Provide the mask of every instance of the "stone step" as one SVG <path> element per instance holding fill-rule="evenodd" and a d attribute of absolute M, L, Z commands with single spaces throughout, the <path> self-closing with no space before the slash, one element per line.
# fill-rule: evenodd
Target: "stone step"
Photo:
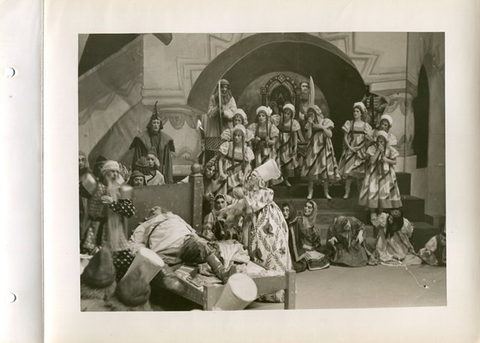
<path fill-rule="evenodd" d="M 271 187 L 279 197 L 288 197 L 297 198 L 295 197 L 303 198 L 307 196 L 308 192 L 308 183 L 302 179 L 295 177 L 297 178 L 290 178 L 289 181 L 292 185 L 292 187 L 287 187 L 282 184 Z M 410 195 L 411 174 L 403 172 L 396 172 L 399 190 L 402 195 Z M 332 197 L 343 197 L 345 190 L 345 181 L 339 181 L 338 183 L 329 187 L 329 192 Z M 314 186 L 314 194 L 320 197 L 323 197 L 323 186 L 320 184 Z M 353 182 L 350 195 L 352 197 L 358 197 L 358 188 L 355 182 Z"/>
<path fill-rule="evenodd" d="M 317 205 L 319 216 L 331 217 L 333 215 L 337 216 L 342 215 L 355 215 L 358 219 L 368 221 L 370 216 L 369 210 L 358 204 L 358 199 L 353 197 L 349 199 L 337 198 L 334 197 L 330 200 L 319 198 L 320 199 L 314 198 L 313 200 Z M 424 208 L 425 210 L 425 202 L 423 199 L 409 195 L 402 195 L 403 210 L 405 217 L 414 222 L 421 222 L 425 221 Z M 288 203 L 292 205 L 296 211 L 302 211 L 306 201 L 305 197 L 301 199 L 295 198 L 286 198 L 278 197 L 276 193 L 275 196 L 274 201 L 280 206 L 285 203 Z"/>

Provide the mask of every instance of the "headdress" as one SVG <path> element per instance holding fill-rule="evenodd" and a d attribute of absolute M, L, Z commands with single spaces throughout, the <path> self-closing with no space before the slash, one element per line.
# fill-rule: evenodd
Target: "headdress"
<path fill-rule="evenodd" d="M 377 139 L 380 135 L 381 136 L 388 142 L 388 135 L 385 131 L 381 130 L 380 129 L 377 133 Z"/>
<path fill-rule="evenodd" d="M 120 172 L 120 167 L 118 162 L 110 160 L 105 162 L 102 168 L 102 173 L 110 170 L 111 171 L 115 171 Z"/>
<path fill-rule="evenodd" d="M 366 110 L 367 110 L 366 107 L 363 102 L 356 102 L 355 104 L 354 102 L 353 108 L 357 108 L 363 113 L 361 114 L 365 114 Z"/>
<path fill-rule="evenodd" d="M 380 123 L 383 120 L 387 120 L 390 126 L 391 127 L 393 123 L 393 119 L 390 115 L 386 114 L 383 114 L 380 118 Z"/>
<path fill-rule="evenodd" d="M 163 128 L 163 124 L 161 120 L 160 116 L 158 112 L 157 105 L 158 101 L 156 101 L 153 108 L 152 115 L 147 126 L 147 128 L 150 132 L 152 129 L 152 121 L 155 120 L 159 120 L 160 122 L 160 130 L 164 129 Z"/>
<path fill-rule="evenodd" d="M 246 113 L 241 109 L 237 108 L 235 112 L 234 113 L 234 118 L 237 114 L 241 115 L 241 116 L 243 120 L 243 124 L 244 126 L 248 124 L 248 121 Z"/>
<path fill-rule="evenodd" d="M 264 112 L 265 113 L 267 117 L 271 117 L 270 116 L 272 112 L 272 109 L 268 107 L 264 106 L 259 106 L 261 107 L 258 107 L 256 111 L 256 115 L 257 115 L 261 112 Z"/>
<path fill-rule="evenodd" d="M 240 130 L 243 134 L 244 137 L 246 133 L 246 130 L 244 126 L 240 124 L 239 124 L 235 126 L 234 126 L 232 130 L 232 135 L 235 131 Z"/>
<path fill-rule="evenodd" d="M 295 113 L 295 108 L 293 104 L 289 103 L 288 103 L 283 106 L 283 110 L 288 109 L 289 109 L 293 112 L 291 113 Z"/>

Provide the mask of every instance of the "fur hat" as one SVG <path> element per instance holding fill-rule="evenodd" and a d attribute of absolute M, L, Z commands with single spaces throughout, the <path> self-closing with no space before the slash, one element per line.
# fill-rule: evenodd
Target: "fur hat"
<path fill-rule="evenodd" d="M 93 256 L 81 275 L 81 281 L 88 286 L 94 288 L 104 288 L 110 286 L 115 280 L 116 275 L 112 255 L 109 249 L 104 248 L 99 251 Z"/>
<path fill-rule="evenodd" d="M 149 299 L 151 293 L 151 289 L 149 284 L 143 275 L 142 266 L 134 270 L 119 281 L 116 290 L 115 294 L 118 300 L 125 304 L 125 305 L 134 307 L 143 305 L 147 303 Z"/>
<path fill-rule="evenodd" d="M 141 157 L 141 158 L 136 161 L 135 165 L 136 167 L 145 168 L 149 168 L 149 163 L 146 157 L 144 156 Z"/>
<path fill-rule="evenodd" d="M 225 79 L 221 79 L 220 82 L 221 85 L 230 85 L 229 81 Z"/>
<path fill-rule="evenodd" d="M 130 177 L 132 180 L 137 177 L 141 177 L 145 179 L 145 175 L 140 171 L 138 170 L 134 170 L 131 175 Z"/>

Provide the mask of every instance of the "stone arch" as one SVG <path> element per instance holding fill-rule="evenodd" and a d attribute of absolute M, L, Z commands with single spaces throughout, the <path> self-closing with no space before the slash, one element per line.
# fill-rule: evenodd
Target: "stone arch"
<path fill-rule="evenodd" d="M 349 57 L 334 45 L 320 38 L 304 33 L 260 33 L 248 37 L 233 45 L 218 56 L 204 69 L 192 87 L 187 101 L 188 105 L 202 112 L 206 112 L 208 108 L 208 102 L 217 82 L 221 78 L 228 78 L 233 95 L 239 97 L 250 82 L 265 74 L 280 71 L 291 71 L 306 77 L 312 76 L 316 84 L 323 92 L 328 102 L 331 114 L 331 119 L 335 122 L 334 143 L 338 155 L 341 151 L 341 143 L 343 138 L 341 127 L 346 120 L 351 119 L 352 107 L 354 102 L 362 100 L 365 93 L 365 84 L 360 73 Z"/>

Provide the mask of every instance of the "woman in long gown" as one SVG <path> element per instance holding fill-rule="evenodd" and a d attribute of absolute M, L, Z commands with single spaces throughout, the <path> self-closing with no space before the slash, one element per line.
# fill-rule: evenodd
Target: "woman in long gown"
<path fill-rule="evenodd" d="M 232 129 L 233 135 L 232 141 L 223 142 L 219 149 L 221 155 L 218 163 L 220 188 L 223 189 L 218 193 L 225 194 L 231 194 L 234 188 L 243 185 L 251 170 L 250 162 L 254 159 L 254 155 L 251 149 L 246 145 L 245 141 L 246 129 L 241 125 L 237 125 Z"/>
<path fill-rule="evenodd" d="M 307 122 L 305 125 L 305 138 L 307 141 L 306 155 L 304 159 L 301 172 L 301 176 L 308 181 L 308 200 L 312 199 L 313 195 L 313 189 L 315 181 L 323 181 L 324 196 L 330 200 L 329 189 L 329 183 L 333 183 L 340 180 L 337 164 L 331 139 L 334 126 L 333 122 L 329 119 L 324 117 L 321 110 L 318 106 L 314 105 L 309 107 L 307 114 Z"/>
<path fill-rule="evenodd" d="M 247 127 L 254 135 L 253 141 L 255 158 L 254 166 L 258 167 L 270 159 L 276 160 L 276 153 L 275 144 L 277 143 L 279 132 L 275 125 L 271 122 L 271 109 L 261 105 L 256 112 L 256 121 Z"/>
<path fill-rule="evenodd" d="M 281 170 L 285 185 L 289 187 L 292 186 L 287 178 L 295 176 L 295 170 L 298 166 L 297 152 L 297 148 L 299 140 L 299 134 L 301 137 L 301 130 L 300 125 L 297 120 L 293 119 L 295 108 L 292 104 L 288 103 L 283 106 L 283 112 L 281 116 L 275 115 L 271 118 L 279 131 L 278 151 L 277 162 Z"/>
<path fill-rule="evenodd" d="M 367 149 L 367 154 L 370 159 L 370 164 L 365 176 L 360 193 L 359 204 L 370 208 L 372 219 L 376 216 L 375 212 L 382 213 L 384 209 L 398 208 L 402 206 L 401 198 L 394 169 L 396 162 L 396 158 L 399 154 L 396 149 L 389 145 L 387 133 L 383 131 L 379 131 L 377 135 L 376 143 Z"/>
<path fill-rule="evenodd" d="M 339 173 L 345 180 L 345 192 L 344 199 L 348 199 L 350 193 L 352 181 L 356 179 L 359 186 L 365 175 L 367 160 L 366 150 L 366 145 L 371 138 L 372 132 L 371 126 L 362 119 L 366 112 L 366 107 L 362 102 L 354 103 L 353 112 L 353 120 L 346 121 L 342 128 L 344 135 L 344 139 L 343 152 L 338 164 L 339 169 Z"/>

